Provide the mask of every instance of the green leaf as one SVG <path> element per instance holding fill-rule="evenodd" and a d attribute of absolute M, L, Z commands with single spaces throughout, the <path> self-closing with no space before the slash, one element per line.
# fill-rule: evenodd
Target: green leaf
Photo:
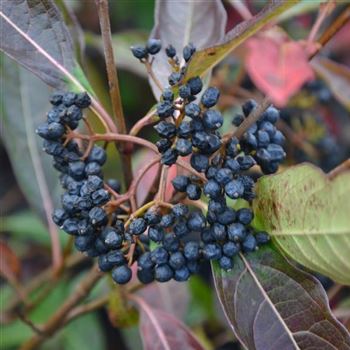
<path fill-rule="evenodd" d="M 46 222 L 50 216 L 51 218 L 52 206 L 59 201 L 59 184 L 57 172 L 52 168 L 50 157 L 42 152 L 42 140 L 36 135 L 35 130 L 38 125 L 44 121 L 46 112 L 49 108 L 49 93 L 47 86 L 29 72 L 22 68 L 5 56 L 1 54 L 2 62 L 1 66 L 2 68 L 1 84 L 4 88 L 1 97 L 1 108 L 3 112 L 3 131 L 2 136 L 5 145 L 18 182 L 29 203 L 37 212 L 41 217 L 45 217 Z"/>
<path fill-rule="evenodd" d="M 180 58 L 184 46 L 191 42 L 198 48 L 209 47 L 218 43 L 224 39 L 227 16 L 225 9 L 221 1 L 216 0 L 208 1 L 203 0 L 189 1 L 185 2 L 181 1 L 163 0 L 164 1 L 157 0 L 155 8 L 155 25 L 150 36 L 152 38 L 159 38 L 164 46 L 172 44 L 175 48 Z M 165 50 L 161 50 L 154 58 L 152 65 L 152 69 L 163 87 L 169 86 L 168 77 L 172 73 L 172 68 L 168 61 Z M 161 92 L 152 79 L 149 79 L 155 97 L 159 99 Z"/>
<path fill-rule="evenodd" d="M 315 278 L 291 265 L 272 246 L 263 246 L 258 251 L 245 256 L 241 255 L 236 257 L 234 268 L 228 272 L 224 272 L 217 263 L 213 263 L 213 273 L 218 296 L 228 320 L 234 332 L 244 347 L 250 350 L 315 349 L 333 350 L 338 349 L 350 349 L 350 337 L 348 332 L 331 314 L 325 292 L 320 284 Z"/>
<path fill-rule="evenodd" d="M 141 64 L 138 60 L 134 58 L 131 52 L 130 47 L 136 43 L 144 43 L 147 39 L 147 34 L 143 32 L 137 31 L 126 31 L 112 35 L 112 42 L 114 54 L 116 58 L 116 63 L 118 68 L 126 70 L 139 76 L 143 78 L 147 78 L 148 76 L 147 72 L 143 64 Z M 103 45 L 101 36 L 91 33 L 86 33 L 85 35 L 87 44 L 97 49 L 101 52 L 103 52 Z"/>
<path fill-rule="evenodd" d="M 318 75 L 323 79 L 340 103 L 342 103 L 350 111 L 350 70 L 348 66 L 341 64 L 324 57 L 315 57 L 311 62 L 311 64 L 315 70 Z"/>
<path fill-rule="evenodd" d="M 75 76 L 75 72 L 79 71 L 77 62 L 74 57 L 74 53 L 72 39 L 68 30 L 58 9 L 52 0 L 18 0 L 15 2 L 11 0 L 2 0 L 0 14 L 1 37 L 0 38 L 0 49 L 12 58 L 35 74 L 49 85 L 57 89 L 62 88 L 69 82 L 75 86 L 77 90 L 84 90 L 79 77 Z"/>
<path fill-rule="evenodd" d="M 256 216 L 256 223 L 259 229 L 263 229 L 270 233 L 274 241 L 281 250 L 299 263 L 311 269 L 329 277 L 342 284 L 350 284 L 350 261 L 349 257 L 350 249 L 350 172 L 342 173 L 333 180 L 329 180 L 321 170 L 311 165 L 303 164 L 289 169 L 277 175 L 263 177 L 259 180 L 256 188 L 257 198 L 254 202 L 254 212 Z"/>
<path fill-rule="evenodd" d="M 83 55 L 85 48 L 84 33 L 78 21 L 72 8 L 72 2 L 65 0 L 55 0 L 55 2 L 60 11 L 65 23 L 67 26 L 73 40 L 73 44 L 76 58 L 79 63 L 83 65 L 84 59 Z"/>
<path fill-rule="evenodd" d="M 262 11 L 252 18 L 241 23 L 234 27 L 231 31 L 227 33 L 223 41 L 211 47 L 206 48 L 196 52 L 191 59 L 186 71 L 185 78 L 186 81 L 192 77 L 197 76 L 201 76 L 203 75 L 221 61 L 233 50 L 264 27 L 266 25 L 287 10 L 299 2 L 301 0 L 288 0 L 290 1 L 274 0 L 276 1 L 271 1 L 266 5 Z"/>
<path fill-rule="evenodd" d="M 45 246 L 50 247 L 51 243 L 47 228 L 43 224 L 39 219 L 33 212 L 29 211 L 21 211 L 1 219 L 1 231 L 8 232 L 12 235 L 10 236 L 25 242 L 37 243 Z M 68 236 L 62 231 L 60 231 L 59 236 L 60 241 L 63 246 L 68 240 Z"/>

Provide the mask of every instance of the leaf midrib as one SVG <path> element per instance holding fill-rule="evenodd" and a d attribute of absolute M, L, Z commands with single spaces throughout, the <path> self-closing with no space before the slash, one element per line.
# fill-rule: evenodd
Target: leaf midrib
<path fill-rule="evenodd" d="M 257 286 L 265 299 L 268 303 L 277 317 L 280 321 L 283 327 L 286 331 L 293 344 L 294 345 L 296 350 L 301 350 L 295 340 L 293 334 L 290 330 L 281 316 L 273 303 L 256 276 L 249 263 L 245 258 L 243 254 L 239 253 L 240 257 L 244 264 L 246 268 L 246 271 L 248 271 Z M 238 285 L 237 283 L 236 287 L 236 289 Z"/>

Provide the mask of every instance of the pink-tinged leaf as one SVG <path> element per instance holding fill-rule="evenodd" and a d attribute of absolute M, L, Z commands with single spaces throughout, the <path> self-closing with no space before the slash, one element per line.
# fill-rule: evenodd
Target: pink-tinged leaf
<path fill-rule="evenodd" d="M 156 309 L 161 310 L 170 314 L 179 319 L 183 319 L 188 309 L 188 305 L 190 300 L 190 294 L 187 283 L 179 283 L 175 281 L 170 281 L 166 283 L 153 283 L 142 288 L 138 293 L 139 296 L 143 298 L 152 309 Z"/>
<path fill-rule="evenodd" d="M 155 8 L 155 24 L 150 37 L 161 39 L 164 48 L 170 44 L 175 47 L 180 58 L 182 57 L 182 51 L 184 46 L 191 42 L 199 49 L 213 45 L 221 41 L 225 37 L 226 13 L 221 0 L 215 0 L 207 1 L 203 0 L 189 1 L 157 0 Z M 169 86 L 168 77 L 172 71 L 166 55 L 163 48 L 160 53 L 154 56 L 153 69 L 162 86 Z M 158 100 L 161 92 L 150 78 L 150 82 L 154 95 Z"/>
<path fill-rule="evenodd" d="M 1 241 L 0 244 L 0 275 L 1 275 L 7 279 L 11 283 L 17 281 L 21 272 L 21 265 L 19 260 L 13 251 L 6 243 Z"/>
<path fill-rule="evenodd" d="M 284 349 L 297 350 L 315 349 L 332 350 L 339 349 L 350 350 L 350 336 L 346 329 L 335 319 L 330 310 L 326 294 L 322 286 L 315 278 L 292 265 L 270 245 L 268 245 L 251 254 L 236 256 L 234 262 L 234 268 L 228 272 L 224 272 L 216 263 L 212 264 L 216 290 L 227 319 L 237 337 L 245 348 L 259 350 L 280 350 Z"/>
<path fill-rule="evenodd" d="M 170 201 L 174 193 L 174 188 L 171 181 L 177 176 L 177 166 L 174 164 L 169 168 L 168 173 L 166 186 L 165 195 L 165 201 Z"/>
<path fill-rule="evenodd" d="M 327 58 L 321 57 L 316 57 L 311 61 L 311 65 L 312 65 L 316 72 L 326 83 L 333 93 L 336 98 L 350 111 L 350 69 L 346 66 L 333 61 Z"/>
<path fill-rule="evenodd" d="M 314 74 L 308 61 L 307 52 L 301 43 L 291 41 L 287 41 L 283 38 L 276 38 L 264 36 L 260 36 L 249 40 L 247 44 L 248 50 L 247 56 L 245 61 L 247 70 L 251 78 L 257 87 L 270 97 L 273 103 L 278 106 L 283 107 L 291 96 L 297 92 L 304 83 L 314 78 Z"/>
<path fill-rule="evenodd" d="M 314 73 L 308 61 L 307 51 L 301 43 L 292 41 L 287 41 L 283 38 L 279 37 L 275 38 L 266 36 L 262 36 L 250 39 L 247 43 L 248 52 L 245 61 L 247 70 L 251 78 L 257 87 L 270 97 L 273 103 L 281 107 L 285 105 L 290 97 L 297 92 L 304 83 L 314 78 Z"/>
<path fill-rule="evenodd" d="M 204 350 L 203 346 L 200 343 L 187 327 L 183 323 L 167 313 L 150 307 L 142 298 L 134 296 L 130 296 L 130 299 L 135 301 L 138 305 L 140 310 L 140 329 L 144 350 L 177 350 L 181 349 L 192 350 Z"/>
<path fill-rule="evenodd" d="M 159 162 L 149 167 L 150 163 L 155 157 L 154 152 L 147 150 L 139 152 L 141 153 L 138 156 L 139 162 L 138 160 L 135 167 L 136 169 L 134 172 L 134 178 L 144 173 L 137 187 L 136 196 L 137 204 L 140 205 L 144 202 L 149 192 L 153 186 L 160 168 Z"/>

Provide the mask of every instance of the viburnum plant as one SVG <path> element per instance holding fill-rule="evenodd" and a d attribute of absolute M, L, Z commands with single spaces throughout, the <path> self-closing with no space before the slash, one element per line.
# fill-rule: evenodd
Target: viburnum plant
<path fill-rule="evenodd" d="M 58 331 L 80 316 L 106 306 L 113 325 L 120 329 L 139 323 L 144 349 L 211 349 L 210 337 L 199 333 L 200 339 L 166 308 L 153 307 L 149 294 L 170 283 L 169 299 L 175 298 L 180 282 L 191 283 L 210 261 L 216 293 L 236 339 L 246 349 L 350 349 L 349 312 L 339 321 L 330 309 L 325 291 L 319 280 L 331 279 L 336 283 L 332 293 L 338 293 L 350 284 L 349 160 L 346 152 L 336 151 L 338 146 L 326 125 L 312 141 L 306 141 L 297 133 L 296 118 L 302 125 L 306 117 L 297 113 L 297 102 L 288 109 L 286 104 L 304 90 L 309 91 L 315 100 L 328 104 L 331 98 L 329 92 L 313 74 L 327 75 L 330 63 L 316 57 L 327 42 L 345 25 L 349 18 L 349 6 L 329 1 L 319 6 L 318 14 L 306 40 L 293 41 L 277 23 L 305 10 L 300 1 L 274 1 L 267 4 L 254 17 L 243 2 L 199 1 L 156 1 L 155 26 L 146 43 L 132 45 L 128 59 L 144 67 L 157 103 L 128 130 L 122 106 L 107 0 L 96 0 L 109 87 L 112 115 L 106 111 L 83 72 L 77 36 L 79 32 L 75 18 L 63 1 L 21 0 L 15 2 L 4 0 L 1 10 L 1 50 L 54 88 L 48 100 L 52 106 L 35 119 L 30 116 L 30 96 L 41 99 L 29 84 L 24 88 L 13 83 L 28 80 L 23 70 L 3 56 L 4 81 L 12 81 L 13 85 L 3 96 L 21 97 L 33 174 L 41 200 L 25 191 L 32 206 L 38 208 L 47 224 L 51 238 L 53 266 L 23 287 L 10 262 L 18 259 L 6 245 L 4 274 L 19 296 L 9 301 L 3 315 L 4 322 L 16 316 L 32 330 L 23 340 L 22 349 L 36 349 Z M 228 84 L 212 68 L 222 65 L 232 66 L 225 58 L 239 46 L 237 57 L 255 85 L 262 93 L 250 93 L 237 78 L 236 86 L 244 95 L 227 103 Z M 85 274 L 63 302 L 38 326 L 30 314 L 52 290 L 79 266 Z M 118 150 L 120 163 L 112 165 L 122 178 L 108 178 L 103 171 L 113 147 Z M 15 137 L 5 130 L 11 127 L 12 112 L 4 102 L 6 118 L 4 137 L 7 149 Z M 147 158 L 136 173 L 131 166 L 138 148 L 147 149 Z M 245 20 L 226 33 L 227 13 L 233 10 Z M 108 282 L 93 300 L 83 302 L 101 279 Z M 49 182 L 58 180 L 61 189 L 59 203 L 55 203 Z M 306 163 L 294 166 L 299 157 L 311 161 L 330 171 L 327 175 L 321 169 Z M 349 99 L 338 89 L 333 88 L 338 99 L 349 109 Z M 58 228 L 70 236 L 62 250 Z M 142 131 L 152 128 L 157 138 L 140 136 Z M 35 132 L 42 139 L 42 150 L 36 150 Z M 197 288 L 193 298 L 204 298 Z M 43 295 L 36 293 L 46 283 Z M 11 160 L 16 164 L 19 154 Z M 257 62 L 257 50 L 262 58 Z M 84 271 L 91 264 L 90 272 Z"/>

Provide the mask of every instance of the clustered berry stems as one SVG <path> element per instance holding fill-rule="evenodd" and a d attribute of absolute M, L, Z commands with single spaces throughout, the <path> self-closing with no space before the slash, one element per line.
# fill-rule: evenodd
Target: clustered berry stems
<path fill-rule="evenodd" d="M 144 59 L 140 61 L 143 63 L 144 63 L 145 67 L 147 71 L 147 72 L 153 81 L 159 89 L 161 92 L 163 89 L 162 85 L 155 75 L 152 68 L 152 64 L 153 60 L 151 61 L 148 59 Z"/>
<path fill-rule="evenodd" d="M 126 134 L 127 130 L 122 105 L 117 72 L 115 59 L 113 51 L 111 35 L 111 30 L 109 17 L 108 2 L 107 0 L 96 0 L 98 11 L 103 42 L 106 65 L 108 78 L 110 95 L 113 112 L 116 122 L 118 132 L 122 134 Z M 132 173 L 131 158 L 130 154 L 125 153 L 125 144 L 116 144 L 122 158 L 123 166 L 122 168 L 126 185 L 128 187 L 132 180 L 133 175 Z"/>

